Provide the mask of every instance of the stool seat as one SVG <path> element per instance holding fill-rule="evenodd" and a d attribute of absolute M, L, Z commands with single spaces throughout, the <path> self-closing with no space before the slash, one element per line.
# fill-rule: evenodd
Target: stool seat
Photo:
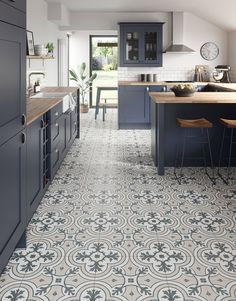
<path fill-rule="evenodd" d="M 213 126 L 213 124 L 206 119 L 204 118 L 188 120 L 184 119 L 177 118 L 176 120 L 176 124 L 181 127 L 184 128 L 212 128 Z"/>
<path fill-rule="evenodd" d="M 232 120 L 220 118 L 220 120 L 219 118 L 221 124 L 228 128 L 236 128 L 236 120 Z"/>

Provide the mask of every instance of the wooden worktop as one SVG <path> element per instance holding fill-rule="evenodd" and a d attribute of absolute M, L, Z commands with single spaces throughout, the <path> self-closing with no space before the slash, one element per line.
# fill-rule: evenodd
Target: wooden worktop
<path fill-rule="evenodd" d="M 167 93 L 159 92 L 153 92 L 149 93 L 152 99 L 155 103 L 172 104 L 189 104 L 187 103 L 194 104 L 226 104 L 224 103 L 232 104 L 236 104 L 236 91 L 234 92 L 197 92 L 191 97 L 176 97 L 173 92 L 165 92 Z"/>
<path fill-rule="evenodd" d="M 149 82 L 131 81 L 119 81 L 118 84 L 120 86 L 153 86 L 157 85 L 172 86 L 180 84 L 191 84 L 195 86 L 204 85 L 208 85 L 213 86 L 217 88 L 221 88 L 228 91 L 236 91 L 236 83 L 224 83 L 206 82 L 181 82 L 167 82 L 163 81 L 157 82 Z"/>
<path fill-rule="evenodd" d="M 34 121 L 51 109 L 62 101 L 62 98 L 58 97 L 59 98 L 28 98 L 26 103 L 27 125 L 31 124 Z M 41 90 L 41 92 L 53 92 L 57 93 L 59 92 L 72 93 L 76 92 L 78 88 L 76 87 L 46 87 Z"/>
<path fill-rule="evenodd" d="M 154 82 L 150 82 L 132 81 L 119 81 L 118 84 L 118 86 L 153 86 L 158 85 L 171 86 L 180 84 L 184 84 L 201 85 L 208 85 L 208 82 L 186 82 L 182 83 L 178 82 L 168 82 L 162 81 Z"/>

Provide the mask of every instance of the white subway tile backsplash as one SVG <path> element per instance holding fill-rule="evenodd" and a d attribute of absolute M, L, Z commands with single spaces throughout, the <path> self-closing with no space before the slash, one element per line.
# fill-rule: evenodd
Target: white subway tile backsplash
<path fill-rule="evenodd" d="M 119 68 L 118 69 L 118 79 L 122 81 L 123 80 L 139 80 L 140 78 L 140 74 L 142 73 L 146 74 L 150 73 L 152 74 L 156 74 L 159 81 L 168 80 L 193 80 L 194 73 L 194 69 L 176 67 L 168 68 L 152 68 L 150 72 L 150 68 L 125 68 L 121 67 Z"/>
<path fill-rule="evenodd" d="M 187 80 L 191 81 L 195 78 L 194 77 L 195 68 L 183 67 L 174 67 L 150 68 L 131 68 L 119 67 L 118 70 L 118 79 L 121 81 L 135 81 L 140 80 L 140 74 L 146 74 L 150 73 L 153 74 L 157 74 L 158 80 L 158 81 L 173 80 Z M 213 71 L 212 69 L 211 72 Z"/>

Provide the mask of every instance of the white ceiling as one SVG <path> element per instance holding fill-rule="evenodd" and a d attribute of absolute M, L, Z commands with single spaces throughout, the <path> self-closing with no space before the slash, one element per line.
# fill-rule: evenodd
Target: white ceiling
<path fill-rule="evenodd" d="M 236 31 L 236 19 L 235 15 L 236 9 L 236 0 L 45 0 L 48 2 L 58 2 L 64 4 L 69 10 L 78 11 L 84 11 L 127 12 L 156 12 L 179 11 L 187 11 L 197 15 L 211 22 L 228 31 Z"/>

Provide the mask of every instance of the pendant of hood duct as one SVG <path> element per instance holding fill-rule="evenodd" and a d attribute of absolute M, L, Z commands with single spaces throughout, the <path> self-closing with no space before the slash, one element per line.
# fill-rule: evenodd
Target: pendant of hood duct
<path fill-rule="evenodd" d="M 184 27 L 183 29 L 184 23 L 184 13 L 182 12 L 171 12 L 171 45 L 167 47 L 164 53 L 176 53 L 189 54 L 194 53 L 196 52 L 192 49 L 183 44 L 183 37 Z"/>

